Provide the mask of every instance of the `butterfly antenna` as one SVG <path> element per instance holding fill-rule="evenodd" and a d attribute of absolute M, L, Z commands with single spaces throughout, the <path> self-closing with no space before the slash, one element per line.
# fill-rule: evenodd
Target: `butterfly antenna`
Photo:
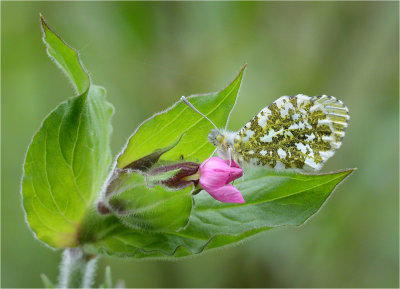
<path fill-rule="evenodd" d="M 187 100 L 185 96 L 182 96 L 181 99 L 182 102 L 184 103 L 197 113 L 203 117 L 211 123 L 215 128 L 219 133 L 219 130 L 217 126 L 206 116 L 203 114 L 198 110 Z"/>
<path fill-rule="evenodd" d="M 213 157 L 214 157 L 215 154 L 218 149 L 216 148 L 210 157 L 206 159 L 203 163 L 204 165 Z"/>

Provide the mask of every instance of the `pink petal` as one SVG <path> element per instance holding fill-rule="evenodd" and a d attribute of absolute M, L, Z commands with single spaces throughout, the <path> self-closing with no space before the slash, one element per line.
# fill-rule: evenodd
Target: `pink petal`
<path fill-rule="evenodd" d="M 225 163 L 222 159 L 218 158 L 211 158 L 203 162 L 203 163 L 200 167 L 200 183 L 202 187 L 206 189 L 209 188 L 211 189 L 216 188 L 223 186 L 228 183 L 229 173 L 229 169 L 230 171 L 229 165 Z"/>
<path fill-rule="evenodd" d="M 199 178 L 200 185 L 204 188 L 209 188 L 213 189 L 214 188 L 218 188 L 223 186 L 227 183 L 228 175 L 224 172 L 212 171 L 214 172 L 206 171 L 207 172 L 202 171 L 200 174 L 200 180 Z"/>
<path fill-rule="evenodd" d="M 219 201 L 227 203 L 243 203 L 245 202 L 239 190 L 233 186 L 229 184 L 222 187 L 216 189 L 210 190 L 206 190 L 213 198 Z"/>
<path fill-rule="evenodd" d="M 241 177 L 242 175 L 243 177 L 243 170 L 239 167 L 240 168 L 235 167 L 231 167 L 230 170 L 230 172 L 228 172 L 228 176 L 227 183 L 229 183 L 236 179 Z"/>
<path fill-rule="evenodd" d="M 212 157 L 207 159 L 201 164 L 200 169 L 224 169 L 229 168 L 229 162 L 225 161 L 218 157 Z"/>
<path fill-rule="evenodd" d="M 212 187 L 214 188 L 222 186 L 229 183 L 243 175 L 243 171 L 233 160 L 231 163 L 231 168 L 229 165 L 229 161 L 216 157 L 212 157 L 204 161 L 200 167 L 200 181 L 202 185 L 204 184 L 208 187 Z"/>
<path fill-rule="evenodd" d="M 231 167 L 241 168 L 233 159 L 231 162 Z M 229 164 L 229 161 L 225 161 L 228 162 Z"/>

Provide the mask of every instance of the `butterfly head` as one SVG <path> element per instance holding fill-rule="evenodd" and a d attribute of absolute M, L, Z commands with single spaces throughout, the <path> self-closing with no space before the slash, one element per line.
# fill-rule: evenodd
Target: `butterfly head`
<path fill-rule="evenodd" d="M 208 137 L 209 142 L 215 146 L 221 146 L 224 142 L 225 137 L 224 136 L 220 131 L 216 129 L 212 129 L 208 135 L 207 137 Z"/>

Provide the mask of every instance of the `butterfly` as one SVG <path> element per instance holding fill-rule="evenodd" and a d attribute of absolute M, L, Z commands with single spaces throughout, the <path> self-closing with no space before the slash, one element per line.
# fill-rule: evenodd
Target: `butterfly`
<path fill-rule="evenodd" d="M 208 139 L 217 149 L 218 154 L 224 159 L 233 160 L 240 165 L 247 164 L 268 167 L 279 170 L 292 169 L 319 170 L 328 159 L 333 156 L 336 150 L 341 146 L 349 118 L 349 111 L 343 102 L 332 96 L 323 95 L 310 97 L 302 94 L 292 96 L 282 96 L 268 106 L 263 109 L 237 132 L 233 132 L 216 128 L 208 134 Z M 211 122 L 208 118 L 195 109 L 183 96 L 183 101 L 193 109 Z"/>

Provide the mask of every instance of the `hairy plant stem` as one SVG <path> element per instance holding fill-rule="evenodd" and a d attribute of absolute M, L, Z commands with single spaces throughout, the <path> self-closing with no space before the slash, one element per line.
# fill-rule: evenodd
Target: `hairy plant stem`
<path fill-rule="evenodd" d="M 64 250 L 60 267 L 59 283 L 58 288 L 90 288 L 93 282 L 98 257 L 94 255 L 89 255 L 84 253 L 80 247 L 70 248 Z"/>

